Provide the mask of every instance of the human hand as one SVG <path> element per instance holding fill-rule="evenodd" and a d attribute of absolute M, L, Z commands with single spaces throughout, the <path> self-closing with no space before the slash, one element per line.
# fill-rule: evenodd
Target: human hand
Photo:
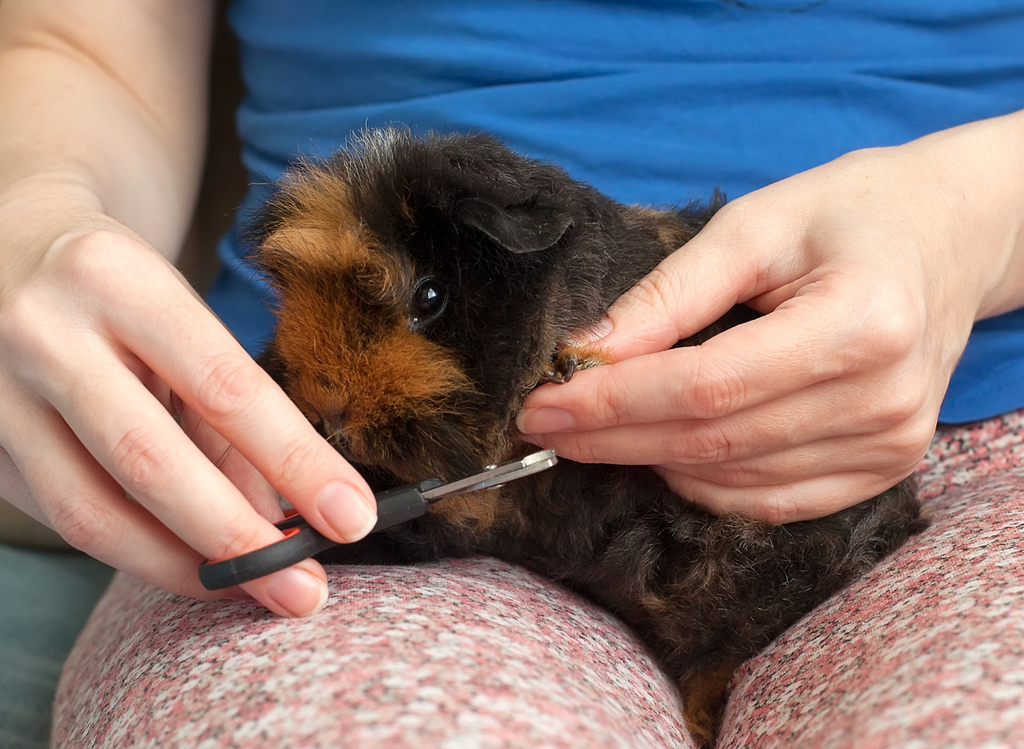
<path fill-rule="evenodd" d="M 72 546 L 163 589 L 194 597 L 251 596 L 278 614 L 300 616 L 320 610 L 327 599 L 326 574 L 313 559 L 238 588 L 211 595 L 198 582 L 197 566 L 202 560 L 236 556 L 282 538 L 271 522 L 281 517 L 276 492 L 286 497 L 317 529 L 335 541 L 354 541 L 367 533 L 375 520 L 375 502 L 363 479 L 324 441 L 272 380 L 257 366 L 162 256 L 114 222 L 99 215 L 77 222 L 83 229 L 63 232 L 40 249 L 0 247 L 0 497 L 57 530 Z"/>
<path fill-rule="evenodd" d="M 1023 152 L 1019 115 L 947 131 L 897 148 L 859 151 L 726 204 L 703 231 L 612 306 L 602 337 L 592 343 L 616 364 L 578 373 L 568 384 L 542 386 L 528 397 L 518 423 L 527 439 L 577 461 L 652 464 L 675 491 L 719 513 L 734 512 L 777 523 L 822 516 L 876 495 L 911 473 L 929 445 L 945 389 L 975 320 L 1022 304 L 1021 179 L 1013 167 Z M 724 332 L 698 348 L 666 349 L 711 323 L 740 301 L 766 316 Z"/>

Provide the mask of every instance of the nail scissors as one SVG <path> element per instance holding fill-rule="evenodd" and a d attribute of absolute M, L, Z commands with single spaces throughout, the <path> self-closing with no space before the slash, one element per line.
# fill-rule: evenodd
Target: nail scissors
<path fill-rule="evenodd" d="M 506 483 L 546 470 L 558 463 L 554 451 L 549 449 L 531 454 L 522 459 L 488 467 L 481 473 L 448 483 L 433 478 L 376 493 L 378 521 L 370 533 L 386 529 L 423 515 L 429 505 L 446 497 L 480 490 L 496 488 Z M 293 509 L 275 526 L 286 534 L 283 539 L 260 549 L 233 558 L 206 561 L 199 565 L 199 580 L 207 590 L 216 590 L 248 582 L 286 568 L 338 544 L 314 529 Z"/>

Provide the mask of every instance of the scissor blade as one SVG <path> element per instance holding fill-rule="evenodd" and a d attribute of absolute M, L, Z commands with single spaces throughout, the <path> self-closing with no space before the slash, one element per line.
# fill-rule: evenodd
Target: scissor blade
<path fill-rule="evenodd" d="M 508 462 L 488 469 L 478 474 L 422 492 L 424 498 L 431 502 L 437 501 L 445 497 L 490 488 L 543 471 L 555 465 L 557 460 L 554 450 L 548 449 L 531 454 L 521 459 Z"/>

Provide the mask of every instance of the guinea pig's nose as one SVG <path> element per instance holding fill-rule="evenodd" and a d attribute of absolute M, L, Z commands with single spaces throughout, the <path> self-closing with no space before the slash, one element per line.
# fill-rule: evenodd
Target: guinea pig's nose
<path fill-rule="evenodd" d="M 326 434 L 329 436 L 333 434 L 341 434 L 344 430 L 350 418 L 351 414 L 350 408 L 346 405 L 339 408 L 334 408 L 321 413 L 321 417 L 324 424 Z"/>

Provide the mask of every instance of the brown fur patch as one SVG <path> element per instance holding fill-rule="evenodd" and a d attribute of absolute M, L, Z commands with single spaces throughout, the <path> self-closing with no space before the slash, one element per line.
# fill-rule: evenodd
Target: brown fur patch
<path fill-rule="evenodd" d="M 349 304 L 333 305 L 323 299 L 319 304 L 307 292 L 289 296 L 282 306 L 284 310 L 275 343 L 280 355 L 287 359 L 291 368 L 287 391 L 313 423 L 344 416 L 349 454 L 368 464 L 374 464 L 376 456 L 369 452 L 365 433 L 394 418 L 419 419 L 443 414 L 447 396 L 471 387 L 461 369 L 442 348 L 410 332 L 399 321 L 372 333 L 372 341 L 362 346 L 346 343 L 365 334 L 366 318 L 355 318 Z M 417 480 L 423 476 L 409 475 L 406 480 Z M 332 309 L 332 313 L 323 318 L 324 309 Z"/>
<path fill-rule="evenodd" d="M 280 200 L 285 221 L 266 236 L 259 248 L 259 260 L 272 274 L 280 298 L 274 348 L 290 367 L 286 390 L 310 421 L 324 424 L 327 437 L 336 436 L 342 424 L 347 438 L 346 454 L 372 466 L 377 458 L 365 435 L 388 419 L 416 419 L 443 415 L 447 396 L 473 389 L 458 363 L 443 348 L 409 330 L 406 309 L 416 270 L 380 249 L 380 240 L 365 228 L 349 208 L 347 187 L 334 174 L 315 168 L 291 177 Z M 426 466 L 414 466 L 404 478 L 416 481 Z"/>
<path fill-rule="evenodd" d="M 693 238 L 702 227 L 704 222 L 690 221 L 685 219 L 685 212 L 656 210 L 646 206 L 632 205 L 623 207 L 623 214 L 628 221 L 651 230 L 659 242 L 671 252 L 677 250 Z M 711 200 L 713 211 L 725 204 L 724 195 L 716 191 Z"/>
<path fill-rule="evenodd" d="M 684 705 L 684 721 L 689 731 L 702 747 L 714 747 L 718 736 L 724 712 L 727 688 L 739 663 L 727 662 L 710 671 L 700 673 L 686 680 L 679 685 Z"/>
<path fill-rule="evenodd" d="M 502 500 L 500 488 L 449 497 L 430 506 L 427 510 L 446 522 L 473 531 L 482 531 L 492 528 L 507 508 Z"/>
<path fill-rule="evenodd" d="M 660 211 L 644 206 L 629 206 L 625 210 L 631 214 L 633 219 L 639 223 L 653 226 L 658 240 L 661 244 L 674 250 L 680 247 L 692 238 L 692 234 L 684 227 L 680 227 L 678 223 L 666 220 L 667 216 L 665 211 Z"/>
<path fill-rule="evenodd" d="M 279 266 L 277 260 L 283 261 L 285 270 L 290 265 L 289 261 L 298 261 L 308 268 L 326 267 L 354 252 L 362 256 L 371 240 L 352 210 L 349 187 L 335 175 L 320 167 L 309 165 L 306 169 L 290 173 L 282 184 L 277 204 L 282 218 L 260 245 L 260 260 L 276 277 Z"/>

